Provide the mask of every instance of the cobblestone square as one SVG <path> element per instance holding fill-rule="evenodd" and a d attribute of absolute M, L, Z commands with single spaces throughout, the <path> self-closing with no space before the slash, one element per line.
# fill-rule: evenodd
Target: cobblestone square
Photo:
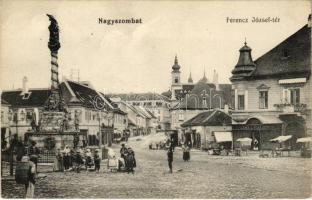
<path fill-rule="evenodd" d="M 162 150 L 148 150 L 146 142 L 133 140 L 127 144 L 135 150 L 137 162 L 137 167 L 134 174 L 120 173 L 122 172 L 114 173 L 108 171 L 103 160 L 100 173 L 82 171 L 81 173 L 69 172 L 64 173 L 56 172 L 48 172 L 44 170 L 51 170 L 51 166 L 40 166 L 41 172 L 47 176 L 37 180 L 35 192 L 35 198 L 306 198 L 311 197 L 311 160 L 307 159 L 283 157 L 281 158 L 260 158 L 255 155 L 251 155 L 243 157 L 225 156 L 215 156 L 209 155 L 205 152 L 195 150 L 191 152 L 191 162 L 183 162 L 182 157 L 182 151 L 179 149 L 175 149 L 173 166 L 174 170 L 173 174 L 168 173 L 168 169 L 166 151 Z M 16 184 L 14 180 L 8 181 L 2 180 L 2 197 L 7 198 L 23 198 L 24 192 L 23 186 Z M 117 153 L 119 150 L 119 146 L 115 145 L 113 147 Z"/>

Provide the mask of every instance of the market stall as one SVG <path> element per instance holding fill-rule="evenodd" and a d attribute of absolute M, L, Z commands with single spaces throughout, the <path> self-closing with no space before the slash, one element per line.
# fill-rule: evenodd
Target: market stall
<path fill-rule="evenodd" d="M 307 158 L 311 158 L 312 151 L 311 146 L 312 141 L 312 137 L 306 137 L 302 138 L 298 138 L 296 142 L 296 143 L 300 143 L 302 144 L 301 148 L 301 152 L 300 153 L 301 157 Z"/>
<path fill-rule="evenodd" d="M 288 152 L 288 156 L 290 156 L 290 151 L 291 149 L 290 142 L 289 142 L 292 137 L 292 135 L 287 135 L 283 136 L 279 136 L 275 138 L 270 140 L 270 142 L 278 143 L 279 145 L 280 146 L 274 149 L 272 149 L 272 155 L 273 157 L 278 156 L 283 156 L 283 152 Z M 288 144 L 286 143 L 288 140 Z"/>
<path fill-rule="evenodd" d="M 214 149 L 213 150 L 213 154 L 220 155 L 228 155 L 229 151 L 232 149 L 233 141 L 232 132 L 214 132 L 214 134 L 215 140 L 219 147 L 220 148 Z"/>
<path fill-rule="evenodd" d="M 235 141 L 238 143 L 238 147 L 234 149 L 236 150 L 234 151 L 236 156 L 241 156 L 241 152 L 244 151 L 245 151 L 247 156 L 248 152 L 248 148 L 250 148 L 252 141 L 252 139 L 248 137 L 244 137 L 246 138 L 240 138 Z"/>

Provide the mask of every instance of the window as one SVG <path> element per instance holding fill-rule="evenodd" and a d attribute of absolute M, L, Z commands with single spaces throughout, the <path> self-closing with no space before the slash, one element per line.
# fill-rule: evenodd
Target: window
<path fill-rule="evenodd" d="M 4 123 L 4 111 L 1 111 L 1 123 Z"/>
<path fill-rule="evenodd" d="M 33 118 L 33 111 L 31 110 L 26 110 L 26 120 L 29 124 L 32 120 Z"/>
<path fill-rule="evenodd" d="M 300 89 L 298 88 L 294 89 L 290 89 L 290 102 L 292 105 L 299 104 L 300 102 Z"/>
<path fill-rule="evenodd" d="M 25 100 L 29 99 L 31 92 L 27 92 L 29 93 L 25 93 L 22 98 L 24 100 Z"/>
<path fill-rule="evenodd" d="M 244 110 L 245 104 L 244 99 L 244 95 L 238 95 L 238 110 Z"/>
<path fill-rule="evenodd" d="M 179 121 L 184 121 L 184 117 L 183 113 L 179 113 L 178 118 Z"/>
<path fill-rule="evenodd" d="M 292 104 L 292 105 L 299 104 L 300 102 L 300 89 L 298 88 L 291 88 L 289 89 L 283 89 L 283 103 Z"/>
<path fill-rule="evenodd" d="M 267 109 L 268 107 L 268 91 L 259 91 L 259 108 L 262 109 Z"/>
<path fill-rule="evenodd" d="M 176 83 L 178 83 L 179 82 L 178 78 L 175 78 L 174 81 Z"/>

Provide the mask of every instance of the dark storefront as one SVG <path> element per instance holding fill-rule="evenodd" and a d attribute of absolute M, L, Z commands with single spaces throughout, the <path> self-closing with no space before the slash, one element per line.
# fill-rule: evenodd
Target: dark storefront
<path fill-rule="evenodd" d="M 266 143 L 269 143 L 269 140 L 274 138 L 280 135 L 282 135 L 282 123 L 272 124 L 263 124 L 257 119 L 247 120 L 249 121 L 245 124 L 235 124 L 232 126 L 233 138 L 235 142 L 237 139 L 242 138 L 248 137 L 252 139 L 251 145 L 251 149 L 254 149 L 254 147 L 258 148 L 258 150 L 260 150 L 264 147 Z"/>

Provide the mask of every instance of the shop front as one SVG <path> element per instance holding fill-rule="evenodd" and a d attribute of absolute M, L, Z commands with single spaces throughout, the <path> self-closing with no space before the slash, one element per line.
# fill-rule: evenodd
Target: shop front
<path fill-rule="evenodd" d="M 264 122 L 262 120 L 255 118 L 251 118 L 244 123 L 237 124 L 239 123 L 237 123 L 232 125 L 233 139 L 235 141 L 240 138 L 250 138 L 252 139 L 250 149 L 255 150 L 260 150 L 264 148 L 265 148 L 266 144 L 270 142 L 270 140 L 277 137 L 278 136 L 282 135 L 282 129 L 283 125 L 282 121 L 278 120 L 268 120 Z"/>

